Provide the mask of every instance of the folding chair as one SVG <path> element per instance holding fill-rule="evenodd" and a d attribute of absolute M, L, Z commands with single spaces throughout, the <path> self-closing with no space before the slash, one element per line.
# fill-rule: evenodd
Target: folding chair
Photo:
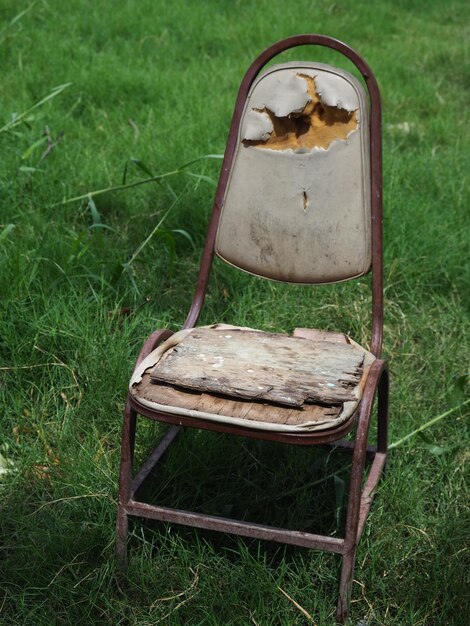
<path fill-rule="evenodd" d="M 136 516 L 328 551 L 343 556 L 336 619 L 342 624 L 347 618 L 356 550 L 387 455 L 388 370 L 381 354 L 383 320 L 380 96 L 375 77 L 366 62 L 346 44 L 326 36 L 313 34 L 289 37 L 262 52 L 245 74 L 237 99 L 192 305 L 182 331 L 156 330 L 144 343 L 132 377 L 124 416 L 117 525 L 117 557 L 124 567 L 127 562 L 128 517 Z M 183 426 L 294 445 L 333 445 L 351 452 L 352 462 L 345 533 L 343 538 L 284 529 L 144 503 L 135 494 Z M 311 285 L 337 282 L 359 277 L 372 270 L 372 333 L 369 349 L 364 349 L 344 334 L 297 328 L 291 336 L 220 324 L 207 327 L 196 327 L 206 291 L 214 252 L 222 259 L 241 270 L 272 280 Z M 367 87 L 368 96 L 360 80 L 344 70 L 317 62 L 299 62 L 274 65 L 259 73 L 269 60 L 286 49 L 307 44 L 325 46 L 340 52 L 357 67 Z M 173 425 L 134 477 L 132 467 L 137 415 Z M 377 395 L 377 446 L 367 445 L 370 418 Z M 365 457 L 372 461 L 365 479 Z M 353 430 L 353 439 L 342 438 Z"/>

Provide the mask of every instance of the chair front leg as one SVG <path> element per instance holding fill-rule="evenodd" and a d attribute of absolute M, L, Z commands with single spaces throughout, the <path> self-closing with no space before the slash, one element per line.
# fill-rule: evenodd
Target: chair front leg
<path fill-rule="evenodd" d="M 128 526 L 128 516 L 126 512 L 126 506 L 130 498 L 130 490 L 132 478 L 132 472 L 134 451 L 137 414 L 130 404 L 129 399 L 125 407 L 121 450 L 121 454 L 118 508 L 116 530 L 116 555 L 119 566 L 123 569 L 127 569 L 127 548 Z M 173 332 L 167 329 L 158 329 L 151 334 L 146 341 L 143 346 L 138 357 L 135 368 L 143 361 L 143 360 L 157 345 L 171 336 Z"/>
<path fill-rule="evenodd" d="M 386 452 L 386 436 L 388 385 L 388 374 L 386 364 L 380 360 L 376 360 L 372 366 L 362 400 L 354 444 L 347 514 L 344 550 L 342 563 L 336 619 L 339 624 L 344 624 L 348 616 L 358 537 L 359 519 L 361 506 L 362 484 L 365 463 L 371 412 L 376 391 L 378 389 L 378 420 L 379 424 L 378 439 L 378 448 L 383 448 Z"/>
<path fill-rule="evenodd" d="M 125 509 L 130 497 L 130 489 L 132 478 L 132 472 L 134 451 L 137 414 L 128 401 L 127 401 L 124 412 L 123 432 L 122 437 L 120 469 L 119 489 L 118 508 L 116 530 L 116 555 L 119 567 L 124 570 L 127 568 L 127 549 L 128 527 L 128 516 Z"/>

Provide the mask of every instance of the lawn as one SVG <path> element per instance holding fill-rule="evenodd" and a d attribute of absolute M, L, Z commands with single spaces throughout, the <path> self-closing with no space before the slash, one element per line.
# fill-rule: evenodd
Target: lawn
<path fill-rule="evenodd" d="M 375 71 L 382 91 L 384 123 L 385 353 L 391 369 L 390 459 L 358 551 L 350 624 L 356 626 L 464 626 L 468 623 L 469 551 L 468 471 L 470 312 L 469 171 L 470 5 L 465 1 L 317 2 L 182 0 L 69 0 L 3 1 L 0 7 L 1 108 L 0 121 L 0 403 L 0 624 L 227 625 L 333 625 L 339 560 L 336 556 L 142 521 L 131 523 L 130 567 L 126 578 L 115 575 L 114 539 L 121 416 L 133 363 L 146 336 L 157 327 L 180 328 L 188 310 L 236 93 L 245 70 L 261 49 L 286 36 L 303 32 L 327 33 L 356 47 Z M 147 495 L 167 504 L 339 535 L 344 523 L 345 461 L 316 450 L 294 449 L 188 430 L 171 450 L 160 474 L 152 477 Z M 288 333 L 298 325 L 345 331 L 362 343 L 369 341 L 370 279 L 327 287 L 295 287 L 256 279 L 216 262 L 201 323 L 221 321 Z M 336 53 L 300 48 L 281 59 L 317 59 L 350 68 Z M 142 422 L 138 453 L 142 458 L 163 428 Z"/>

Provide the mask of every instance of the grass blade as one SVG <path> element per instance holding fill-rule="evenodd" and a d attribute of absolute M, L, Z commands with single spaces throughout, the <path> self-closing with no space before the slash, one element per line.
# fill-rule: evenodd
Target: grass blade
<path fill-rule="evenodd" d="M 182 229 L 173 229 L 172 231 L 173 233 L 177 233 L 181 235 L 186 238 L 191 245 L 193 249 L 193 250 L 197 250 L 193 239 L 189 233 L 186 230 Z"/>
<path fill-rule="evenodd" d="M 180 166 L 180 167 L 165 173 L 129 183 L 109 187 L 96 190 L 67 199 L 53 205 L 54 206 L 69 204 L 69 203 L 104 194 L 105 193 L 124 190 L 152 182 L 161 180 L 181 173 L 184 169 L 197 162 L 206 159 L 222 159 L 223 155 L 208 154 L 196 158 Z"/>
<path fill-rule="evenodd" d="M 7 224 L 0 234 L 0 242 L 7 238 L 10 233 L 16 228 L 16 225 L 12 223 Z"/>
<path fill-rule="evenodd" d="M 47 137 L 44 136 L 32 143 L 22 155 L 20 159 L 24 160 L 28 159 L 35 150 L 39 147 L 40 147 L 47 142 Z"/>
<path fill-rule="evenodd" d="M 58 86 L 54 88 L 53 91 L 17 116 L 12 120 L 2 127 L 0 129 L 0 133 L 9 131 L 23 122 L 32 111 L 40 107 L 47 102 L 54 98 L 71 85 L 73 83 L 69 82 Z"/>
<path fill-rule="evenodd" d="M 101 218 L 100 214 L 93 199 L 90 196 L 88 203 L 88 207 L 87 207 L 90 211 L 93 226 L 102 225 Z"/>
<path fill-rule="evenodd" d="M 408 434 L 397 441 L 389 445 L 388 448 L 391 449 L 397 447 L 409 439 L 425 430 L 439 421 L 447 417 L 464 406 L 470 403 L 470 399 L 468 399 L 457 406 L 452 408 L 445 412 L 433 418 L 418 428 Z"/>
<path fill-rule="evenodd" d="M 173 209 L 183 194 L 183 191 L 173 202 L 167 210 L 163 215 L 157 224 L 151 232 L 147 237 L 138 247 L 135 251 L 132 256 L 129 260 L 125 265 L 130 267 L 137 257 L 151 240 L 160 230 L 161 226 L 169 214 Z"/>

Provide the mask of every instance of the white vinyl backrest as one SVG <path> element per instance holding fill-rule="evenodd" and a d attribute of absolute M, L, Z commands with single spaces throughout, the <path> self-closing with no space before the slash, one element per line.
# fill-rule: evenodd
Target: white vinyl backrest
<path fill-rule="evenodd" d="M 368 99 L 360 82 L 352 75 L 342 70 L 320 63 L 290 63 L 271 67 L 254 82 L 247 99 L 240 126 L 239 135 L 223 205 L 216 240 L 216 253 L 226 262 L 253 274 L 277 280 L 298 283 L 325 283 L 339 281 L 359 276 L 369 271 L 371 262 L 370 221 L 370 173 Z"/>

